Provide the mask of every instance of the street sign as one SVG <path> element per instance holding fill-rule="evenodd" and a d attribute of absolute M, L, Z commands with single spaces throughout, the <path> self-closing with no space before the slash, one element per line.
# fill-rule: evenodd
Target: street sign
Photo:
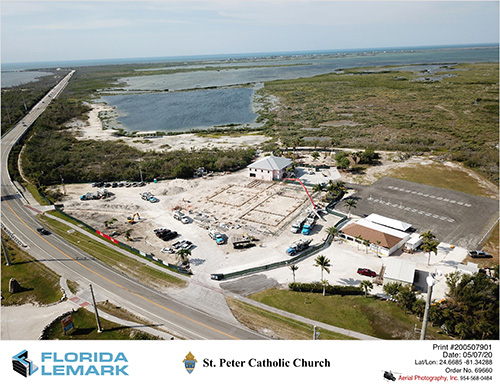
<path fill-rule="evenodd" d="M 71 315 L 66 316 L 68 317 L 63 318 L 61 322 L 62 324 L 63 330 L 65 335 L 69 332 L 70 332 L 75 328 L 73 320 Z"/>

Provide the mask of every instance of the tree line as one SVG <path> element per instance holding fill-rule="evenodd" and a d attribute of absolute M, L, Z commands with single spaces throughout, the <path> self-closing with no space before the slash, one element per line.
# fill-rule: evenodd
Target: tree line
<path fill-rule="evenodd" d="M 104 141 L 78 140 L 63 127 L 64 123 L 73 118 L 85 116 L 89 108 L 79 101 L 63 98 L 54 101 L 37 121 L 25 142 L 22 163 L 23 170 L 28 179 L 40 186 L 59 184 L 62 179 L 66 183 L 88 182 L 93 181 L 140 180 L 141 173 L 144 180 L 192 177 L 195 170 L 201 167 L 211 171 L 229 171 L 241 168 L 250 163 L 255 155 L 255 149 L 251 148 L 220 150 L 222 149 L 181 150 L 165 152 L 141 151 L 118 141 Z"/>

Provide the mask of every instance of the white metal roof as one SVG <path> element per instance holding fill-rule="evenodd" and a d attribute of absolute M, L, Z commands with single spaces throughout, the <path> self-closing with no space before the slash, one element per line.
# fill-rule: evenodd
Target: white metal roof
<path fill-rule="evenodd" d="M 418 241 L 422 241 L 422 240 L 419 233 L 413 233 L 409 239 L 406 243 L 412 245 L 418 243 L 420 242 Z"/>
<path fill-rule="evenodd" d="M 251 164 L 246 167 L 264 170 L 280 170 L 286 168 L 292 164 L 292 160 L 284 157 L 268 156 Z"/>
<path fill-rule="evenodd" d="M 365 219 L 360 219 L 356 221 L 356 223 L 362 226 L 369 228 L 397 237 L 401 239 L 409 238 L 409 235 L 406 233 L 390 227 L 370 221 L 367 220 L 367 218 L 363 218 Z"/>
<path fill-rule="evenodd" d="M 374 223 L 383 225 L 392 228 L 399 230 L 404 232 L 404 231 L 408 230 L 411 226 L 411 224 L 407 223 L 394 219 L 383 216 L 376 214 L 370 214 L 370 215 L 365 218 L 365 219 Z"/>
<path fill-rule="evenodd" d="M 412 262 L 399 259 L 391 259 L 386 262 L 386 268 L 384 274 L 384 278 L 395 280 L 407 283 L 412 284 L 414 279 L 416 264 Z"/>

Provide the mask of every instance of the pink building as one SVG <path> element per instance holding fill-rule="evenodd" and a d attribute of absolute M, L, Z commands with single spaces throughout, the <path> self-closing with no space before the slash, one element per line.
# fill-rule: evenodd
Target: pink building
<path fill-rule="evenodd" d="M 247 167 L 249 173 L 249 177 L 254 178 L 271 181 L 274 180 L 281 180 L 284 176 L 288 167 L 292 166 L 292 160 L 287 158 L 272 156 L 268 156 L 249 165 Z"/>

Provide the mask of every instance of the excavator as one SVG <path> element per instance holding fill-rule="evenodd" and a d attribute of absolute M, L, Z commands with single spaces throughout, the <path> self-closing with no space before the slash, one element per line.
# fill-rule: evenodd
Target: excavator
<path fill-rule="evenodd" d="M 135 218 L 137 217 L 138 221 L 139 220 L 141 219 L 139 213 L 136 213 L 131 216 L 132 217 L 127 217 L 127 219 L 128 223 L 133 224 L 135 223 Z"/>

